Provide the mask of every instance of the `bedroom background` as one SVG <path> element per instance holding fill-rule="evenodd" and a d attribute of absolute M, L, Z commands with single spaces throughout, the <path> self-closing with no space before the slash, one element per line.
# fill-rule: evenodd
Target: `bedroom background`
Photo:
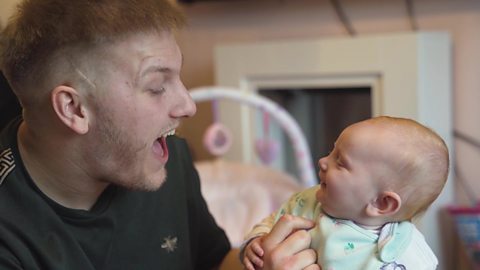
<path fill-rule="evenodd" d="M 480 32 L 476 29 L 480 22 L 480 2 L 471 0 L 449 1 L 421 0 L 413 1 L 413 24 L 405 4 L 410 1 L 352 0 L 340 1 L 353 29 L 355 34 L 351 35 L 339 18 L 332 1 L 304 0 L 289 1 L 251 0 L 236 1 L 199 1 L 183 6 L 190 21 L 189 27 L 180 33 L 179 41 L 184 51 L 185 61 L 184 78 L 188 88 L 214 84 L 218 79 L 215 73 L 215 47 L 223 44 L 260 42 L 267 41 L 297 40 L 345 37 L 353 38 L 380 34 L 388 34 L 417 31 L 447 31 L 450 35 L 452 46 L 452 103 L 453 130 L 480 141 L 480 126 L 477 120 L 480 112 L 476 104 L 480 94 L 480 78 L 476 73 L 480 66 L 480 53 L 476 53 L 480 43 Z M 480 157 L 480 153 L 472 145 L 455 138 L 452 164 L 457 163 L 457 171 L 467 184 L 467 188 L 455 182 L 455 200 L 460 204 L 470 202 L 464 190 L 470 190 L 476 197 L 480 196 L 480 185 L 477 180 L 480 170 L 477 165 Z M 194 131 L 205 130 L 211 120 L 211 109 L 202 103 L 198 113 L 199 119 L 206 119 L 206 123 L 192 119 L 185 123 L 185 134 L 197 134 L 189 137 L 198 159 L 208 159 L 212 157 L 202 148 L 201 137 Z M 447 252 L 439 269 L 469 269 L 467 265 L 463 264 L 462 253 L 447 258 L 453 252 Z M 455 246 L 452 250 L 457 250 L 455 242 L 450 245 Z"/>

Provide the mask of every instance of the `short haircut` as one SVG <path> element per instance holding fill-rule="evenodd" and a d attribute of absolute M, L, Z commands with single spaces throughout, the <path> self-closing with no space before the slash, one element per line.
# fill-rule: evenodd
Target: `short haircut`
<path fill-rule="evenodd" d="M 170 31 L 183 26 L 185 22 L 184 14 L 167 0 L 75 0 L 71 1 L 59 0 L 24 0 L 17 8 L 16 12 L 11 18 L 0 36 L 1 55 L 0 60 L 0 67 L 18 96 L 19 89 L 41 83 L 50 73 L 55 71 L 54 61 L 60 51 L 66 55 L 79 49 L 86 51 L 130 34 L 138 32 L 163 31 Z M 23 93 L 29 95 L 33 93 Z"/>
<path fill-rule="evenodd" d="M 448 149 L 443 139 L 433 130 L 411 119 L 389 117 L 383 116 L 366 121 L 371 121 L 375 124 L 381 125 L 396 135 L 395 141 L 390 142 L 399 144 L 402 151 L 393 157 L 395 169 L 400 177 L 397 187 L 399 188 L 403 203 L 403 215 L 410 218 L 426 210 L 440 194 L 447 180 L 449 171 L 449 154 Z"/>

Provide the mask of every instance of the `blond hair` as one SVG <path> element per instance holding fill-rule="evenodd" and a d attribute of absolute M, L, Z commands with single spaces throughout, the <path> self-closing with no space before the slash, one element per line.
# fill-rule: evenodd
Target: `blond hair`
<path fill-rule="evenodd" d="M 73 1 L 57 0 L 26 0 L 18 5 L 16 13 L 12 17 L 0 36 L 1 55 L 0 66 L 18 97 L 36 95 L 32 93 L 38 85 L 43 83 L 54 73 L 68 65 L 59 66 L 58 59 L 66 56 L 79 57 L 95 57 L 87 53 L 91 50 L 116 40 L 124 36 L 138 32 L 163 31 L 169 31 L 182 27 L 185 21 L 183 14 L 167 0 L 77 0 Z"/>
<path fill-rule="evenodd" d="M 392 158 L 393 169 L 396 173 L 398 177 L 395 186 L 402 199 L 402 208 L 398 215 L 405 219 L 410 219 L 426 210 L 440 194 L 447 180 L 449 171 L 449 156 L 448 149 L 443 139 L 433 130 L 411 119 L 382 116 L 366 120 L 374 124 L 379 125 L 395 134 L 394 139 L 391 143 L 397 145 L 401 151 Z"/>

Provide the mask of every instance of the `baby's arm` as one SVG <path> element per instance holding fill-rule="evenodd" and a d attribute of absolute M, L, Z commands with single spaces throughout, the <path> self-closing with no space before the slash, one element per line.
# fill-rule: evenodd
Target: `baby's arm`
<path fill-rule="evenodd" d="M 260 244 L 262 237 L 270 232 L 275 223 L 276 213 L 273 213 L 267 217 L 257 224 L 252 229 L 245 238 L 245 241 L 240 253 L 240 258 L 246 269 L 253 270 L 257 267 L 263 267 L 263 260 L 262 258 L 263 254 L 263 250 Z"/>
<path fill-rule="evenodd" d="M 311 236 L 305 231 L 314 227 L 314 223 L 310 220 L 290 215 L 285 215 L 280 218 L 279 222 L 277 222 L 269 233 L 253 239 L 245 245 L 250 246 L 244 252 L 250 252 L 245 255 L 244 260 L 246 269 L 264 269 L 266 270 L 281 269 L 301 270 L 299 269 L 320 270 L 319 265 L 316 264 L 317 257 L 315 251 L 310 248 Z M 261 259 L 256 263 L 255 259 Z"/>
<path fill-rule="evenodd" d="M 305 205 L 305 200 L 301 198 L 305 197 L 305 193 L 314 194 L 309 197 L 315 198 L 315 194 L 318 187 L 313 187 L 301 193 L 294 194 L 290 199 L 283 204 L 280 209 L 273 213 L 256 225 L 253 228 L 247 235 L 241 249 L 240 258 L 246 269 L 253 270 L 257 267 L 263 267 L 263 256 L 265 252 L 261 245 L 264 237 L 270 233 L 280 217 L 281 217 L 285 214 L 289 214 L 295 216 L 302 216 L 308 219 L 311 219 L 313 213 L 307 212 L 308 215 L 303 216 L 302 212 L 304 206 L 306 209 L 315 208 L 313 207 L 316 203 L 316 199 L 312 199 L 311 205 Z M 306 229 L 303 227 L 299 228 L 295 227 L 295 230 L 290 233 L 294 233 L 297 229 Z M 296 220 L 298 219 L 294 218 L 292 219 Z M 288 223 L 290 222 L 284 221 Z"/>
<path fill-rule="evenodd" d="M 246 269 L 249 270 L 255 270 L 257 266 L 258 267 L 263 267 L 263 256 L 264 252 L 260 244 L 262 236 L 260 236 L 251 240 L 246 246 L 244 250 L 244 254 L 243 263 Z"/>

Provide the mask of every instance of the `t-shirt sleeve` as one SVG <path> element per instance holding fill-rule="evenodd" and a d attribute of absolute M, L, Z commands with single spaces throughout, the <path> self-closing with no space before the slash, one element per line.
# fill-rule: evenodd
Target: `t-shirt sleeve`
<path fill-rule="evenodd" d="M 199 176 L 193 164 L 187 145 L 184 140 L 179 140 L 178 147 L 184 162 L 186 181 L 188 206 L 189 212 L 191 244 L 192 254 L 195 266 L 195 269 L 211 269 L 219 266 L 222 261 L 231 248 L 229 241 L 223 229 L 218 226 L 214 218 L 209 211 L 206 202 L 201 193 Z"/>

